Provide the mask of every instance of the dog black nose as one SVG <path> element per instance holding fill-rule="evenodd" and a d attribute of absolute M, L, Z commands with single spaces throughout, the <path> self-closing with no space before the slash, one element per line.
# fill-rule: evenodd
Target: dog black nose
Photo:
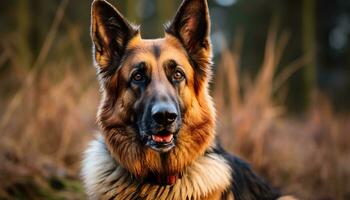
<path fill-rule="evenodd" d="M 152 109 L 152 117 L 155 122 L 161 125 L 165 126 L 171 124 L 176 120 L 177 116 L 176 108 L 173 105 L 164 103 L 158 103 L 160 104 L 156 104 Z"/>

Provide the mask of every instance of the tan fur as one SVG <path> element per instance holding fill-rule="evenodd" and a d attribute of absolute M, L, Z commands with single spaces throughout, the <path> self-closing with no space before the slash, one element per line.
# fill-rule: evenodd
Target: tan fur
<path fill-rule="evenodd" d="M 210 153 L 195 160 L 192 165 L 187 167 L 183 172 L 182 178 L 177 181 L 175 185 L 169 186 L 154 185 L 143 182 L 137 179 L 112 158 L 104 142 L 102 136 L 91 143 L 85 155 L 83 163 L 83 174 L 84 181 L 88 194 L 91 199 L 147 199 L 151 200 L 158 199 L 175 200 L 182 199 L 205 200 L 211 200 L 222 199 L 222 195 L 231 182 L 231 171 L 229 166 L 224 159 L 219 155 L 214 153 Z M 230 194 L 225 197 L 230 200 L 234 197 Z"/>
<path fill-rule="evenodd" d="M 98 119 L 102 132 L 106 139 L 107 146 L 115 159 L 136 176 L 144 176 L 151 172 L 162 174 L 175 173 L 180 173 L 208 148 L 215 136 L 214 128 L 215 130 L 214 110 L 209 96 L 206 91 L 208 82 L 202 82 L 198 94 L 195 94 L 195 73 L 188 60 L 185 51 L 177 40 L 173 36 L 167 35 L 164 39 L 152 40 L 142 40 L 139 35 L 129 42 L 126 51 L 133 51 L 133 54 L 126 57 L 120 69 L 108 82 L 120 81 L 117 83 L 108 83 L 113 87 L 104 91 L 106 93 L 99 110 Z M 137 133 L 127 124 L 132 113 L 130 113 L 132 106 L 142 100 L 136 98 L 131 91 L 121 85 L 122 80 L 127 78 L 132 68 L 133 64 L 142 60 L 152 64 L 152 72 L 157 73 L 163 62 L 170 59 L 174 59 L 184 68 L 188 77 L 188 84 L 182 87 L 179 93 L 181 102 L 188 107 L 183 118 L 183 124 L 179 134 L 178 143 L 175 148 L 168 153 L 167 159 L 162 161 L 159 153 L 145 147 L 138 142 Z M 162 50 L 159 58 L 155 58 L 152 52 L 152 45 L 158 45 Z M 108 94 L 108 91 L 111 91 L 119 97 Z M 106 129 L 111 125 L 119 128 Z M 174 90 L 170 85 L 166 90 Z M 168 86 L 163 81 L 163 87 Z M 119 85 L 117 89 L 115 85 Z"/>
<path fill-rule="evenodd" d="M 92 15 L 91 34 L 94 45 L 94 56 L 100 84 L 102 97 L 97 116 L 98 125 L 101 131 L 101 137 L 92 142 L 85 155 L 82 172 L 85 186 L 90 199 L 181 199 L 206 200 L 233 199 L 233 194 L 229 189 L 233 179 L 231 169 L 226 160 L 220 155 L 210 151 L 214 145 L 215 131 L 215 110 L 208 89 L 211 76 L 211 64 L 210 23 L 207 1 L 203 0 L 184 1 L 173 21 L 166 29 L 164 38 L 148 40 L 142 39 L 139 30 L 127 22 L 121 14 L 111 5 L 107 2 L 102 0 L 95 0 L 92 5 Z M 140 131 L 135 128 L 141 121 L 136 121 L 138 109 L 145 108 L 144 103 L 153 97 L 162 92 L 176 100 L 177 106 L 181 108 L 181 127 L 177 135 L 175 147 L 165 153 L 161 153 L 146 146 L 141 141 Z M 151 174 L 166 177 L 173 174 L 179 174 L 183 175 L 174 184 L 166 186 L 144 182 L 145 178 Z M 130 81 L 134 71 L 143 62 L 143 69 L 150 81 L 145 89 Z M 185 77 L 181 82 L 174 82 L 172 78 L 175 70 L 169 72 L 166 64 L 171 61 L 176 64 L 175 68 L 180 68 Z"/>

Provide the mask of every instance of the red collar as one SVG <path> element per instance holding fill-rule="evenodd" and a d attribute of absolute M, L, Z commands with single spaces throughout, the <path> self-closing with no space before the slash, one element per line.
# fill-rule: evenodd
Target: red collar
<path fill-rule="evenodd" d="M 176 182 L 178 178 L 178 176 L 176 175 L 169 175 L 165 176 L 158 176 L 156 177 L 158 184 L 165 185 L 174 185 Z"/>
<path fill-rule="evenodd" d="M 181 178 L 181 175 L 179 174 L 174 174 L 162 176 L 160 175 L 152 174 L 146 179 L 147 181 L 155 184 L 164 185 L 173 185 L 175 184 L 177 180 Z"/>

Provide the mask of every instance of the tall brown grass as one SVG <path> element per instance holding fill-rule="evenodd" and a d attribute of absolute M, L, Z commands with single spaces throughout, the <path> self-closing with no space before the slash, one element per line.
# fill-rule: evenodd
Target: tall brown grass
<path fill-rule="evenodd" d="M 350 133 L 350 115 L 336 114 L 327 98 L 315 89 L 309 110 L 296 116 L 289 115 L 281 99 L 285 98 L 285 91 L 288 78 L 295 72 L 310 61 L 309 56 L 305 56 L 292 62 L 286 66 L 280 66 L 280 60 L 289 38 L 287 33 L 277 34 L 276 27 L 271 27 L 266 42 L 264 60 L 257 75 L 252 77 L 240 71 L 240 51 L 243 39 L 241 33 L 237 36 L 232 49 L 224 49 L 219 63 L 214 85 L 214 94 L 217 107 L 218 119 L 218 132 L 225 146 L 233 152 L 250 161 L 253 167 L 285 192 L 293 194 L 302 199 L 350 199 L 350 194 Z M 278 74 L 277 68 L 282 68 Z"/>
<path fill-rule="evenodd" d="M 285 192 L 293 194 L 303 199 L 350 199 L 350 133 L 350 117 L 334 113 L 331 105 L 325 97 L 315 92 L 311 108 L 303 114 L 290 116 L 286 111 L 282 101 L 277 101 L 282 98 L 290 76 L 309 61 L 307 55 L 286 66 L 280 66 L 280 61 L 289 39 L 288 33 L 278 34 L 275 28 L 271 28 L 267 39 L 264 58 L 261 68 L 256 76 L 249 76 L 240 69 L 241 48 L 244 34 L 238 34 L 233 49 L 224 49 L 216 71 L 213 94 L 216 102 L 218 117 L 218 133 L 224 144 L 230 151 L 248 160 L 256 170 Z M 79 31 L 70 26 L 67 33 L 76 61 L 61 61 L 52 63 L 42 58 L 40 70 L 23 71 L 18 75 L 16 68 L 12 68 L 5 74 L 1 74 L 2 77 L 10 77 L 16 91 L 9 97 L 1 97 L 0 122 L 0 198 L 11 199 L 84 199 L 78 174 L 81 154 L 87 142 L 96 131 L 95 114 L 98 102 L 98 89 L 92 64 L 85 61 L 79 41 Z M 14 53 L 12 60 L 19 60 Z M 277 74 L 277 68 L 282 69 Z"/>
<path fill-rule="evenodd" d="M 75 181 L 78 177 L 80 159 L 82 150 L 95 129 L 94 116 L 97 104 L 97 87 L 88 83 L 86 78 L 79 77 L 68 69 L 61 80 L 55 81 L 50 77 L 49 72 L 45 71 L 40 74 L 34 81 L 25 86 L 25 88 L 17 97 L 14 101 L 18 101 L 17 107 L 8 107 L 4 114 L 1 122 L 0 149 L 0 158 L 1 162 L 0 171 L 0 179 L 5 181 L 0 181 L 0 194 L 5 196 L 12 195 L 17 198 L 22 195 L 47 198 L 45 193 L 56 187 L 55 183 L 66 187 L 60 178 L 67 178 Z M 44 194 L 40 193 L 41 188 L 45 188 Z"/>
<path fill-rule="evenodd" d="M 5 61 L 1 64 L 7 64 L 11 67 L 3 70 L 4 74 L 0 74 L 0 84 L 2 89 L 0 101 L 0 164 L 0 199 L 85 199 L 78 176 L 82 151 L 87 142 L 96 130 L 95 121 L 95 114 L 98 103 L 98 88 L 95 79 L 95 71 L 84 55 L 80 38 L 81 33 L 77 27 L 61 27 L 68 0 L 63 0 L 60 4 L 53 22 L 37 58 L 34 64 L 23 63 L 16 52 L 16 41 L 9 37 L 3 45 Z M 48 60 L 50 53 L 54 55 L 53 48 L 58 30 L 66 28 L 67 33 L 62 43 L 67 47 L 67 51 L 72 52 L 74 59 L 60 55 L 56 61 Z"/>

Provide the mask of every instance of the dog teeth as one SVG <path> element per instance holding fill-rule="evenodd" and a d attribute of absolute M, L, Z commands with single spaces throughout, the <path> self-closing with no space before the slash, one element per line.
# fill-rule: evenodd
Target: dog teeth
<path fill-rule="evenodd" d="M 169 134 L 167 135 L 152 135 L 152 140 L 156 142 L 167 142 L 167 143 L 172 141 L 173 137 L 173 134 Z"/>

